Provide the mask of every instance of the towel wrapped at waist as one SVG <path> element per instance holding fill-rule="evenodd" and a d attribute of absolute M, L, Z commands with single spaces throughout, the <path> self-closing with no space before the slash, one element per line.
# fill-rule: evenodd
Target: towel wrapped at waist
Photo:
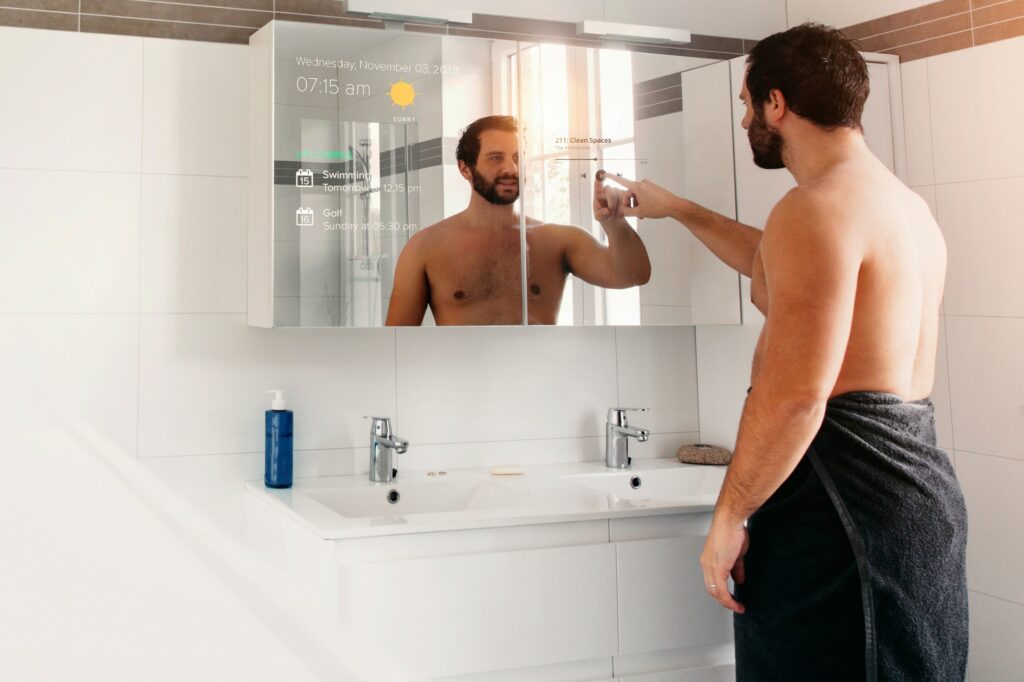
<path fill-rule="evenodd" d="M 947 454 L 935 446 L 934 407 L 930 399 L 907 402 L 889 393 L 861 392 L 844 394 L 829 400 L 821 428 L 795 470 L 748 521 L 750 544 L 745 560 L 746 580 L 735 591 L 746 612 L 734 616 L 738 680 L 934 680 L 961 682 L 965 677 L 968 633 L 965 557 L 967 522 L 963 496 Z"/>

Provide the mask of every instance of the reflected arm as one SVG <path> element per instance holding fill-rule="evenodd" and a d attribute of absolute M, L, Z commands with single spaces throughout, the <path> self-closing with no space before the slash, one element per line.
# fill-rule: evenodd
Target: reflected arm
<path fill-rule="evenodd" d="M 401 252 L 396 268 L 393 286 L 385 326 L 418 326 L 422 324 L 429 300 L 429 285 L 422 253 L 421 240 L 414 236 Z"/>
<path fill-rule="evenodd" d="M 583 229 L 573 226 L 562 226 L 557 229 L 566 230 L 566 261 L 570 272 L 588 283 L 601 287 L 619 289 L 642 285 L 650 280 L 651 266 L 647 251 L 640 237 L 622 217 L 601 222 L 608 237 L 608 246 L 604 245 Z"/>

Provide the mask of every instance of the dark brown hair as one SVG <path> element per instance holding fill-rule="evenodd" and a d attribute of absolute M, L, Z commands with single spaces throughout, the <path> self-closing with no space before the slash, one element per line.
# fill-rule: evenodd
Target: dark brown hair
<path fill-rule="evenodd" d="M 795 113 L 826 129 L 848 127 L 862 130 L 861 121 L 864 105 L 869 93 L 868 67 L 855 47 L 839 30 L 816 23 L 805 23 L 785 31 L 774 34 L 757 43 L 747 58 L 748 69 L 746 79 L 752 105 L 762 107 L 773 89 L 780 89 L 788 107 Z"/>
<path fill-rule="evenodd" d="M 456 158 L 470 167 L 475 167 L 480 151 L 480 134 L 487 130 L 495 129 L 510 132 L 517 132 L 518 128 L 516 119 L 512 116 L 500 115 L 493 115 L 477 119 L 465 129 L 458 143 L 456 151 Z"/>

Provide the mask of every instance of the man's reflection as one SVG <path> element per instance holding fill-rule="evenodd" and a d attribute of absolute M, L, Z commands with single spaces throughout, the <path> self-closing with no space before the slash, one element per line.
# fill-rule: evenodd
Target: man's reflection
<path fill-rule="evenodd" d="M 458 168 L 473 190 L 468 208 L 414 234 L 399 256 L 386 325 L 421 325 L 428 305 L 438 325 L 509 325 L 522 323 L 519 215 L 512 206 L 519 196 L 519 158 L 516 120 L 508 116 L 489 116 L 473 122 L 463 133 L 457 148 Z M 625 193 L 595 182 L 594 214 L 609 238 L 607 247 L 578 226 L 550 224 L 526 217 L 526 236 L 528 260 L 528 319 L 531 324 L 555 324 L 567 276 L 571 273 L 589 283 L 606 288 L 626 288 L 646 283 L 650 276 L 650 262 L 643 243 L 624 218 Z"/>

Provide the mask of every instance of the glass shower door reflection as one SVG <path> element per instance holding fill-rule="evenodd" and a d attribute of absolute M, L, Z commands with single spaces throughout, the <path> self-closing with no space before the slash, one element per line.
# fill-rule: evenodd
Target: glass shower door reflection
<path fill-rule="evenodd" d="M 342 214 L 353 217 L 346 224 L 341 243 L 340 326 L 381 327 L 386 317 L 398 255 L 417 227 L 418 203 L 418 174 L 415 156 L 416 125 L 342 121 L 340 125 L 341 149 L 350 154 L 348 190 L 342 193 Z"/>

